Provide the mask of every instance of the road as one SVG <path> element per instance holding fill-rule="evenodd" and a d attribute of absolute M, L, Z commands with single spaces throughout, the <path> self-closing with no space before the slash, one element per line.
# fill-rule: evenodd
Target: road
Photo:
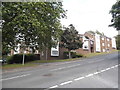
<path fill-rule="evenodd" d="M 74 61 L 64 62 L 58 62 L 45 64 L 35 68 L 33 68 L 29 70 L 19 71 L 13 72 L 3 73 L 2 78 L 0 81 L 1 83 L 2 81 L 2 88 L 44 88 L 48 89 L 57 88 L 118 88 L 118 68 L 120 65 L 119 63 L 118 65 L 118 54 L 117 52 L 113 52 L 115 53 L 105 55 L 95 56 L 90 58 L 86 58 Z"/>

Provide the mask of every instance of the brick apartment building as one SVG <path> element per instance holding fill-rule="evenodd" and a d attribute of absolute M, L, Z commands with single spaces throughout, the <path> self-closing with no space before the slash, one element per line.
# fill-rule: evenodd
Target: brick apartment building
<path fill-rule="evenodd" d="M 85 32 L 85 34 L 79 36 L 81 36 L 81 39 L 83 43 L 83 47 L 76 50 L 74 51 L 77 52 L 79 54 L 96 53 L 94 52 L 110 52 L 115 49 L 116 49 L 116 43 L 115 38 L 110 38 L 104 35 L 100 35 L 96 33 Z"/>
<path fill-rule="evenodd" d="M 79 34 L 81 41 L 82 39 L 83 44 L 82 48 L 81 48 L 74 50 L 72 50 L 78 54 L 82 54 L 84 55 L 88 53 L 104 52 L 109 52 L 113 50 L 114 49 L 116 49 L 116 43 L 115 38 L 110 38 L 104 35 L 100 35 L 96 33 L 85 32 L 84 34 Z M 37 49 L 35 52 L 35 54 L 40 54 L 42 60 L 46 59 L 46 56 L 48 60 L 61 59 L 65 58 L 64 57 L 63 53 L 66 51 L 68 51 L 67 49 L 63 48 L 62 49 L 59 45 L 59 42 L 56 48 L 47 49 L 49 50 L 46 51 L 45 49 L 43 52 L 39 53 Z M 19 53 L 23 53 L 22 49 L 19 47 L 21 45 L 19 44 L 17 49 L 16 52 L 12 50 L 11 51 L 11 55 Z M 24 53 L 33 53 L 32 52 L 32 48 L 31 50 L 28 46 L 28 48 L 25 49 L 27 50 L 23 50 L 26 51 Z"/>

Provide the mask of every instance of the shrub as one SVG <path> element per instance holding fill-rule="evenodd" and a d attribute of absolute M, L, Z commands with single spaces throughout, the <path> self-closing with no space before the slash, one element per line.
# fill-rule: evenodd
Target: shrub
<path fill-rule="evenodd" d="M 69 54 L 68 53 L 70 52 L 66 51 L 63 53 L 64 58 L 67 59 L 69 58 Z"/>
<path fill-rule="evenodd" d="M 16 55 L 9 56 L 7 59 L 7 63 L 9 64 L 18 63 L 22 63 L 23 58 L 23 54 L 14 54 Z M 25 54 L 25 62 L 34 61 L 34 60 L 38 60 L 41 59 L 37 56 L 39 55 L 32 54 Z"/>
<path fill-rule="evenodd" d="M 76 57 L 79 58 L 84 56 L 81 54 L 77 54 Z"/>
<path fill-rule="evenodd" d="M 71 52 L 71 56 L 72 58 L 76 58 L 76 52 Z"/>
<path fill-rule="evenodd" d="M 10 64 L 17 63 L 21 63 L 22 61 L 22 54 L 14 54 L 16 55 L 8 56 L 7 59 L 7 63 Z"/>
<path fill-rule="evenodd" d="M 79 57 L 77 58 L 82 57 L 84 56 L 80 54 L 79 55 L 75 53 L 77 52 L 71 52 L 71 57 L 74 58 L 75 58 Z M 68 59 L 69 57 L 69 52 L 67 51 L 66 50 L 63 54 L 65 59 Z"/>

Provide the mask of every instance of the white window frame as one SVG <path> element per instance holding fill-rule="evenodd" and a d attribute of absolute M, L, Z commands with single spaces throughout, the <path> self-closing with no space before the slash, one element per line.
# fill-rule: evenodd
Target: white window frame
<path fill-rule="evenodd" d="M 102 40 L 104 40 L 104 37 L 102 37 Z"/>
<path fill-rule="evenodd" d="M 103 49 L 103 52 L 105 52 L 105 49 Z"/>
<path fill-rule="evenodd" d="M 105 46 L 105 43 L 102 43 L 102 46 Z"/>

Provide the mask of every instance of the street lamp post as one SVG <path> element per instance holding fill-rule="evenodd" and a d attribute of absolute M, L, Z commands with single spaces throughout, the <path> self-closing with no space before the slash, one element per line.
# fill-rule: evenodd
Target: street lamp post
<path fill-rule="evenodd" d="M 22 65 L 24 65 L 25 61 L 25 55 L 23 50 L 23 56 Z"/>

